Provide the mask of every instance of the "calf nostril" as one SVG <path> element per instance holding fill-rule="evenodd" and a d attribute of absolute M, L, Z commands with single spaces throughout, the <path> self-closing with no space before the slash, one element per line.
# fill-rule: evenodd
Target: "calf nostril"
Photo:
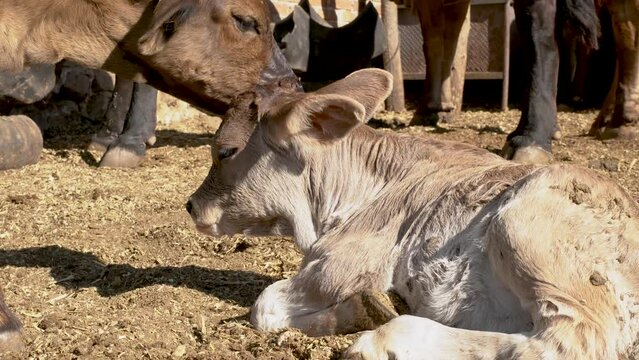
<path fill-rule="evenodd" d="M 186 204 L 185 206 L 186 210 L 189 214 L 192 214 L 193 208 L 192 202 L 190 199 Z"/>

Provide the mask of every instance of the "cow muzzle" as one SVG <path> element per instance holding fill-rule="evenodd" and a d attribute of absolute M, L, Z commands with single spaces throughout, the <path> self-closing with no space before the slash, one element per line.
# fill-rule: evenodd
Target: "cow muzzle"
<path fill-rule="evenodd" d="M 270 88 L 279 88 L 279 90 L 286 92 L 302 91 L 302 84 L 291 68 L 283 54 L 273 39 L 272 48 L 271 61 L 261 74 L 259 79 L 258 86 Z"/>

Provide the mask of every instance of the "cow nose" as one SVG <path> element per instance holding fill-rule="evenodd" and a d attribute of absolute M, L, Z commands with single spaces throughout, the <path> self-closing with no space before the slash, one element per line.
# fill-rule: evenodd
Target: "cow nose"
<path fill-rule="evenodd" d="M 193 205 L 191 200 L 189 198 L 189 200 L 185 205 L 186 211 L 190 214 L 192 215 L 193 209 Z"/>

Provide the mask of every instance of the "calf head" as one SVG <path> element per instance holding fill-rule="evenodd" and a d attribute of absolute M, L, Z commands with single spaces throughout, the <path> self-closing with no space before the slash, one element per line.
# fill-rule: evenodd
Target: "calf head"
<path fill-rule="evenodd" d="M 252 90 L 256 84 L 271 86 L 278 83 L 283 79 L 294 79 L 295 88 L 299 86 L 293 73 L 274 40 L 270 27 L 270 16 L 264 0 L 157 0 L 154 7 L 150 6 L 138 24 L 124 41 L 125 49 L 144 64 L 143 79 L 159 89 L 171 93 L 206 109 L 214 111 L 225 111 L 231 100 L 240 93 Z"/>
<path fill-rule="evenodd" d="M 268 105 L 269 109 L 261 115 L 253 94 L 246 94 L 240 97 L 229 111 L 216 135 L 212 150 L 213 163 L 207 178 L 186 204 L 198 230 L 211 235 L 244 233 L 255 235 L 292 235 L 298 238 L 314 238 L 312 187 L 308 174 L 322 157 L 330 156 L 331 149 L 352 136 L 358 136 L 353 130 L 370 118 L 376 109 L 390 92 L 392 81 L 390 74 L 379 69 L 366 69 L 355 73 L 314 93 L 295 93 L 281 96 Z M 340 166 L 336 158 L 335 167 Z"/>

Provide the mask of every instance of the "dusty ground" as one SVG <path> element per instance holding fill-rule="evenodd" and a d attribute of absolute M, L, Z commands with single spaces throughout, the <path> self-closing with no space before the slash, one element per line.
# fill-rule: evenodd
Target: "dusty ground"
<path fill-rule="evenodd" d="M 11 356 L 20 359 L 161 359 L 172 358 L 207 359 L 335 359 L 354 337 L 308 338 L 293 330 L 264 335 L 253 330 L 247 320 L 250 305 L 269 283 L 293 275 L 301 258 L 288 238 L 209 238 L 196 233 L 184 209 L 184 202 L 207 174 L 209 163 L 209 141 L 219 120 L 181 109 L 188 119 L 182 122 L 169 121 L 159 129 L 157 145 L 151 149 L 143 166 L 133 170 L 97 169 L 95 155 L 84 151 L 90 135 L 69 135 L 48 140 L 40 163 L 23 169 L 0 173 L 0 282 L 9 304 L 23 321 L 28 350 Z M 620 181 L 635 197 L 639 197 L 639 142 L 602 142 L 583 136 L 596 113 L 560 113 L 564 138 L 554 144 L 558 160 L 597 169 Z M 455 123 L 440 129 L 416 128 L 383 131 L 405 131 L 421 136 L 464 141 L 495 151 L 500 149 L 507 133 L 517 124 L 518 112 L 499 113 L 468 111 Z"/>

